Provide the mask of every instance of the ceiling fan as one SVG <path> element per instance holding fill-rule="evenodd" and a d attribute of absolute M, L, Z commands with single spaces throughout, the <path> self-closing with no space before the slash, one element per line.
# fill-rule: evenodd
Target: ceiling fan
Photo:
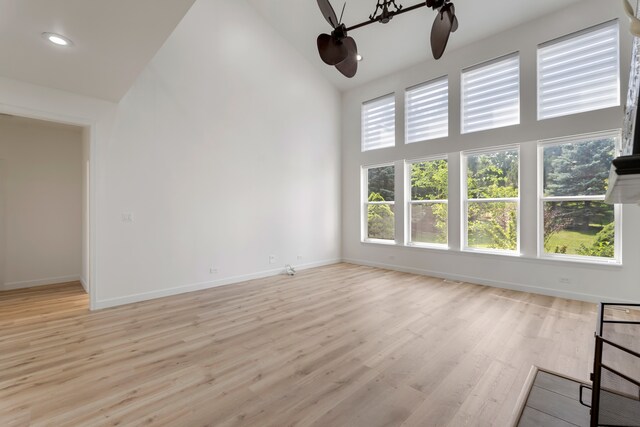
<path fill-rule="evenodd" d="M 427 0 L 421 3 L 405 8 L 401 5 L 397 5 L 395 0 L 377 0 L 376 8 L 373 14 L 369 16 L 369 20 L 349 27 L 342 23 L 342 19 L 346 5 L 344 4 L 340 18 L 338 18 L 329 0 L 317 0 L 318 5 L 324 17 L 334 30 L 329 34 L 320 34 L 317 39 L 317 46 L 321 59 L 327 64 L 336 67 L 345 77 L 352 78 L 356 74 L 358 66 L 358 52 L 356 42 L 352 37 L 348 36 L 348 32 L 376 22 L 387 24 L 393 17 L 426 6 L 438 11 L 431 32 L 431 46 L 433 55 L 436 60 L 441 58 L 446 47 L 450 34 L 458 29 L 458 20 L 455 14 L 455 7 L 450 0 Z"/>

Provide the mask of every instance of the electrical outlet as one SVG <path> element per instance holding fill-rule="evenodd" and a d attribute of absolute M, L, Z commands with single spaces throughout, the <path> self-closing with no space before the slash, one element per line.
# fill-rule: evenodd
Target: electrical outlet
<path fill-rule="evenodd" d="M 211 275 L 212 274 L 216 274 L 218 273 L 218 269 L 214 267 L 211 267 L 209 271 Z"/>
<path fill-rule="evenodd" d="M 301 255 L 297 255 L 297 260 L 299 261 L 303 259 L 303 256 Z"/>
<path fill-rule="evenodd" d="M 275 264 L 277 261 L 277 256 L 275 255 L 270 255 L 269 258 L 269 263 L 271 264 Z"/>
<path fill-rule="evenodd" d="M 123 212 L 121 215 L 121 219 L 123 223 L 133 223 L 134 219 L 133 213 L 131 212 Z"/>
<path fill-rule="evenodd" d="M 560 277 L 559 280 L 560 283 L 565 284 L 571 284 L 571 279 L 566 277 Z"/>

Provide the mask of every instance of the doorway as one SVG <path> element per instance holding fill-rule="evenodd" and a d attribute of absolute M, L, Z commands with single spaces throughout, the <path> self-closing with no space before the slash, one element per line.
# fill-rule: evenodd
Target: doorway
<path fill-rule="evenodd" d="M 86 127 L 19 116 L 1 114 L 0 122 L 0 292 L 13 291 L 24 289 L 42 289 L 61 284 L 81 284 L 86 293 L 90 293 L 89 197 L 90 193 L 90 129 Z"/>

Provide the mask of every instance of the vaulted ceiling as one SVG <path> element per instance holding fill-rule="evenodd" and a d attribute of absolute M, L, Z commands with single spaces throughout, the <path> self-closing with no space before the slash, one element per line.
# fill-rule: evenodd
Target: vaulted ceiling
<path fill-rule="evenodd" d="M 0 0 L 0 76 L 118 102 L 196 0 Z M 247 0 L 269 23 L 338 88 L 344 90 L 432 58 L 429 45 L 429 33 L 436 13 L 426 7 L 394 18 L 389 25 L 373 24 L 352 32 L 363 58 L 356 78 L 347 79 L 319 59 L 316 47 L 317 34 L 330 32 L 330 28 L 319 11 L 316 0 Z M 450 38 L 448 51 L 476 41 L 573 4 L 578 14 L 580 0 L 454 0 L 461 28 Z M 348 25 L 365 21 L 375 8 L 376 0 L 347 0 L 343 21 Z M 75 42 L 72 48 L 53 46 L 40 35 L 44 32 L 61 33 Z M 406 7 L 418 3 L 422 0 L 395 0 Z M 344 3 L 332 0 L 338 16 Z"/>
<path fill-rule="evenodd" d="M 121 98 L 196 0 L 0 0 L 0 76 L 114 101 Z M 44 32 L 60 33 L 74 41 L 73 47 L 59 47 L 51 44 L 40 35 Z"/>

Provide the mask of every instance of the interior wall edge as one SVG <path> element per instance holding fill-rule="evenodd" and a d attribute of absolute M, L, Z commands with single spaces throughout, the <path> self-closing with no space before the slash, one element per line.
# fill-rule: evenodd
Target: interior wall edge
<path fill-rule="evenodd" d="M 99 300 L 91 307 L 91 310 L 99 310 L 109 308 L 171 296 L 214 288 L 222 286 L 235 285 L 251 280 L 265 278 L 284 274 L 284 269 L 282 267 L 274 269 L 266 270 L 249 274 L 231 277 L 213 281 L 202 282 L 149 292 L 134 294 L 122 297 Z M 328 259 L 295 266 L 298 271 L 341 263 L 342 259 Z"/>
<path fill-rule="evenodd" d="M 82 277 L 78 274 L 76 275 L 72 275 L 56 277 L 44 278 L 40 279 L 23 281 L 13 282 L 8 282 L 4 284 L 3 290 L 11 290 L 42 286 L 65 283 L 70 282 L 80 281 Z"/>
<path fill-rule="evenodd" d="M 607 296 L 559 290 L 558 289 L 535 286 L 512 282 L 507 282 L 482 278 L 478 277 L 438 271 L 428 270 L 416 268 L 357 259 L 343 259 L 343 262 L 351 264 L 378 268 L 425 276 L 434 277 L 447 280 L 463 282 L 476 285 L 493 287 L 494 288 L 505 289 L 567 299 L 594 303 L 605 302 L 636 303 L 640 303 L 638 300 L 620 299 L 613 299 Z"/>

